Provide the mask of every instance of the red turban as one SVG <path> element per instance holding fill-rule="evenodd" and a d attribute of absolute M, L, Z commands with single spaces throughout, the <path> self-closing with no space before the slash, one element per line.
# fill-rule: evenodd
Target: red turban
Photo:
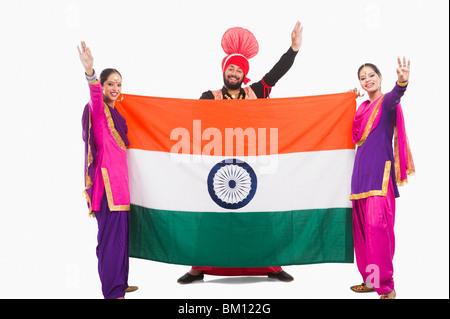
<path fill-rule="evenodd" d="M 249 64 L 248 60 L 254 57 L 259 52 L 259 45 L 254 35 L 249 30 L 238 27 L 227 29 L 222 38 L 221 44 L 224 51 L 227 55 L 222 62 L 222 72 L 224 73 L 227 67 L 231 64 L 239 66 L 244 71 L 244 84 L 247 84 L 250 80 L 246 76 L 249 71 Z"/>

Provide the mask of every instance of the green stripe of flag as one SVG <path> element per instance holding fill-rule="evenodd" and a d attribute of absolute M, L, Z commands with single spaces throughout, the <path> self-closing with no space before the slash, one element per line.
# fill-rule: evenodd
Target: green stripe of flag
<path fill-rule="evenodd" d="M 158 210 L 132 205 L 130 213 L 130 257 L 140 258 L 175 264 L 221 267 L 259 267 L 332 262 L 353 263 L 352 208 L 341 208 L 319 209 L 277 212 L 231 213 L 214 213 Z"/>

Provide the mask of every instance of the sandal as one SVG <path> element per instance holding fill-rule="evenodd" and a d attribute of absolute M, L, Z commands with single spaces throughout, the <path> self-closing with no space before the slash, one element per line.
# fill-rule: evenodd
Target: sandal
<path fill-rule="evenodd" d="M 125 293 L 133 292 L 139 289 L 138 288 L 137 286 L 129 286 L 125 289 Z"/>
<path fill-rule="evenodd" d="M 374 290 L 374 288 L 370 288 L 364 283 L 363 283 L 360 285 L 351 286 L 350 289 L 355 292 L 360 293 L 369 292 L 373 292 Z"/>
<path fill-rule="evenodd" d="M 393 291 L 390 291 L 392 292 L 386 294 L 382 294 L 380 297 L 380 299 L 395 299 L 396 297 L 396 293 L 394 289 Z"/>

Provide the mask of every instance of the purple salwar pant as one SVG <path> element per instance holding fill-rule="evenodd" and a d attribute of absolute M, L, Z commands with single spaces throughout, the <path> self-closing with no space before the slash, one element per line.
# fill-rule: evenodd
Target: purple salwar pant
<path fill-rule="evenodd" d="M 96 249 L 96 253 L 98 258 L 98 270 L 102 287 L 103 295 L 105 299 L 115 299 L 124 296 L 125 290 L 128 286 L 129 258 L 129 242 L 128 215 L 128 211 L 112 212 L 110 211 L 107 203 L 106 194 L 104 194 L 101 203 L 100 211 L 95 213 L 98 225 L 98 245 Z"/>
<path fill-rule="evenodd" d="M 353 201 L 353 230 L 355 250 L 355 255 L 358 269 L 363 278 L 365 284 L 372 285 L 376 292 L 380 295 L 388 293 L 394 290 L 393 269 L 393 259 L 395 247 L 394 225 L 395 219 L 395 197 L 391 178 L 390 180 L 386 197 L 380 196 L 373 196 L 366 198 Z"/>

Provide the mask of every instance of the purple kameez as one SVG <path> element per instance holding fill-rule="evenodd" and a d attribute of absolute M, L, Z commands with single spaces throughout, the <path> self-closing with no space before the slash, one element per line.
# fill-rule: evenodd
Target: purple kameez
<path fill-rule="evenodd" d="M 353 142 L 358 144 L 353 171 L 351 187 L 351 200 L 353 200 L 353 232 L 357 265 L 365 283 L 371 284 L 377 293 L 381 295 L 389 293 L 394 290 L 393 269 L 393 259 L 395 248 L 394 224 L 395 220 L 395 199 L 399 194 L 396 181 L 400 181 L 396 175 L 401 171 L 401 175 L 414 172 L 413 158 L 408 155 L 398 159 L 399 148 L 405 155 L 409 150 L 409 146 L 404 129 L 403 117 L 401 107 L 399 103 L 406 89 L 406 84 L 397 83 L 392 91 L 382 96 L 371 104 L 367 101 L 360 106 L 355 117 L 352 132 Z M 401 147 L 396 146 L 396 152 L 395 157 L 392 143 L 393 138 L 401 143 Z M 399 171 L 395 169 L 398 165 L 402 167 Z M 401 134 L 396 134 L 398 127 Z"/>
<path fill-rule="evenodd" d="M 389 178 L 390 177 L 394 182 L 393 186 L 395 197 L 400 197 L 396 183 L 396 179 L 394 163 L 394 155 L 392 143 L 394 135 L 394 128 L 396 124 L 396 116 L 397 106 L 407 87 L 396 84 L 393 90 L 380 98 L 381 102 L 381 115 L 376 126 L 370 133 L 364 143 L 358 147 L 353 170 L 351 188 L 351 200 L 365 198 L 376 195 L 379 196 L 386 196 Z"/>

